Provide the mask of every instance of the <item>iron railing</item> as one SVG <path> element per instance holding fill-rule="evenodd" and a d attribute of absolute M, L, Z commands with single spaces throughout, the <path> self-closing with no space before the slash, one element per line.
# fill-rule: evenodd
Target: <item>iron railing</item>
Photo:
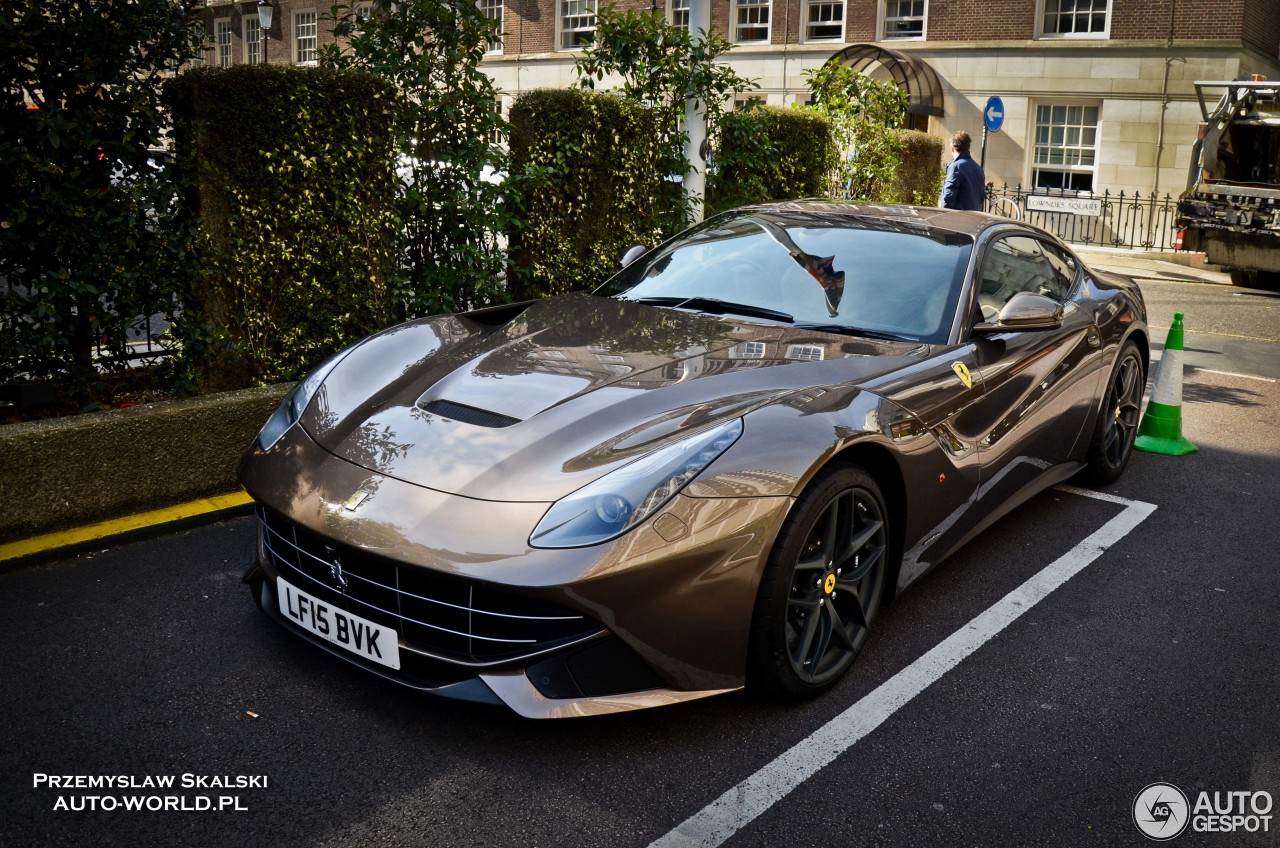
<path fill-rule="evenodd" d="M 41 326 L 62 320 L 59 316 L 47 313 L 37 318 L 30 309 L 30 291 L 24 287 L 12 286 L 0 275 L 0 397 L 8 383 L 67 373 L 71 367 L 71 353 L 64 343 L 53 342 L 32 346 L 32 339 L 37 337 Z M 170 322 L 178 307 L 169 304 L 144 307 L 139 315 L 130 318 L 116 314 L 111 303 L 104 298 L 100 303 L 99 328 L 91 344 L 90 353 L 97 369 L 103 371 L 142 367 L 158 364 L 174 353 L 176 341 L 170 332 Z"/>
<path fill-rule="evenodd" d="M 1161 198 L 1151 194 L 1104 191 L 1100 194 L 1048 189 L 1024 189 L 1021 185 L 996 187 L 988 183 L 986 211 L 1034 224 L 1052 232 L 1068 243 L 1090 246 L 1164 251 L 1173 250 L 1177 199 L 1168 194 Z"/>

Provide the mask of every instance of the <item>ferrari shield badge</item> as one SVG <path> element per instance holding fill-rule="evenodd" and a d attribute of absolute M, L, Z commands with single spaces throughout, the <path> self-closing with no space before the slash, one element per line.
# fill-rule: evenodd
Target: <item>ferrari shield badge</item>
<path fill-rule="evenodd" d="M 371 493 L 367 491 L 358 491 L 345 501 L 344 508 L 349 511 L 354 511 Z"/>
<path fill-rule="evenodd" d="M 970 371 L 964 363 L 960 362 L 953 363 L 953 370 L 962 383 L 968 388 L 972 388 L 973 380 Z"/>

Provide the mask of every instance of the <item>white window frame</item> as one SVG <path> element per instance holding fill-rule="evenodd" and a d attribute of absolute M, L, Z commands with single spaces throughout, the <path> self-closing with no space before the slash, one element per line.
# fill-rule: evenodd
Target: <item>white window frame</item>
<path fill-rule="evenodd" d="M 215 33 L 215 57 L 217 67 L 224 68 L 230 67 L 235 63 L 232 48 L 232 21 L 230 17 L 216 19 L 214 23 Z"/>
<path fill-rule="evenodd" d="M 591 31 L 591 39 L 589 43 L 594 43 L 596 26 L 596 12 L 598 8 L 598 0 L 555 0 L 556 20 L 556 34 L 555 51 L 560 52 L 579 52 L 587 45 L 565 46 L 565 37 L 570 33 Z M 579 18 L 591 17 L 591 27 L 582 26 L 566 27 L 566 21 L 568 17 Z M 566 5 L 578 2 L 590 7 L 590 11 L 572 15 L 567 14 Z"/>
<path fill-rule="evenodd" d="M 207 41 L 208 37 L 208 32 L 204 21 L 198 21 L 194 26 L 196 33 L 199 37 L 199 46 L 190 60 L 190 64 L 194 66 L 202 66 L 211 64 L 210 60 L 212 53 L 212 45 Z"/>
<path fill-rule="evenodd" d="M 733 0 L 731 11 L 732 42 L 736 44 L 750 45 L 771 43 L 772 17 L 772 0 Z M 739 34 L 741 26 L 740 21 L 740 11 L 746 8 L 755 9 L 763 9 L 765 18 L 763 25 L 765 32 L 765 38 L 742 39 Z M 749 25 L 753 28 L 760 27 L 761 23 L 757 22 Z"/>
<path fill-rule="evenodd" d="M 669 25 L 682 29 L 687 29 L 689 22 L 690 0 L 667 0 L 667 10 L 666 19 Z M 683 21 L 677 21 L 677 13 L 682 13 L 683 17 Z"/>
<path fill-rule="evenodd" d="M 801 27 L 800 38 L 803 43 L 844 43 L 846 35 L 846 22 L 848 10 L 848 3 L 844 0 L 804 0 L 801 5 Z M 811 36 L 810 28 L 813 23 L 810 19 L 810 11 L 813 6 L 836 6 L 840 7 L 838 19 L 821 23 L 825 25 L 831 25 L 839 22 L 839 36 Z"/>
<path fill-rule="evenodd" d="M 729 349 L 729 358 L 733 360 L 763 360 L 767 352 L 766 343 L 759 341 L 745 341 L 740 342 Z"/>
<path fill-rule="evenodd" d="M 242 39 L 244 60 L 246 64 L 252 65 L 261 63 L 262 49 L 262 34 L 258 17 L 255 9 L 255 14 L 247 14 L 242 17 Z"/>
<path fill-rule="evenodd" d="M 877 27 L 878 41 L 920 41 L 927 40 L 928 32 L 929 6 L 929 0 L 924 0 L 923 12 L 920 17 L 921 25 L 921 33 L 917 35 L 892 36 L 886 31 L 890 21 L 903 20 L 912 20 L 916 16 L 889 16 L 889 4 L 892 0 L 879 0 L 877 7 Z"/>
<path fill-rule="evenodd" d="M 477 0 L 477 4 L 482 14 L 489 18 L 497 21 L 499 31 L 497 40 L 487 42 L 486 55 L 502 54 L 505 50 L 503 41 L 504 35 L 503 29 L 505 18 L 505 0 Z"/>
<path fill-rule="evenodd" d="M 353 33 L 361 32 L 365 23 L 369 20 L 373 13 L 373 2 L 361 2 L 355 4 L 352 8 L 352 28 Z"/>
<path fill-rule="evenodd" d="M 791 344 L 787 346 L 786 359 L 798 361 L 821 361 L 825 359 L 825 346 L 814 344 Z"/>
<path fill-rule="evenodd" d="M 1104 40 L 1110 38 L 1110 29 L 1113 17 L 1113 0 L 1102 0 L 1105 4 L 1105 22 L 1104 29 L 1099 32 L 1072 32 L 1068 33 L 1054 32 L 1046 32 L 1045 27 L 1045 18 L 1049 7 L 1061 8 L 1061 3 L 1067 0 L 1037 0 L 1036 7 L 1036 38 L 1054 40 L 1065 39 Z M 1083 0 L 1075 0 L 1076 3 Z"/>
<path fill-rule="evenodd" d="M 1055 191 L 1060 190 L 1052 187 L 1041 188 L 1037 184 L 1037 172 L 1042 170 L 1073 174 L 1090 174 L 1093 193 L 1098 191 L 1097 175 L 1102 137 L 1103 118 L 1101 101 L 1095 100 L 1077 101 L 1053 100 L 1032 102 L 1028 123 L 1030 134 L 1027 144 L 1029 169 L 1027 184 L 1035 191 Z M 1048 152 L 1058 148 L 1064 151 L 1064 162 L 1040 161 L 1042 147 Z M 1082 160 L 1085 151 L 1091 151 L 1093 161 L 1088 165 L 1067 162 L 1066 151 L 1077 152 Z M 1095 110 L 1095 120 L 1092 126 L 1093 134 L 1093 145 L 1084 144 L 1089 126 L 1084 120 L 1089 109 Z M 1054 121 L 1052 112 L 1054 108 L 1066 109 L 1062 123 Z M 1063 143 L 1055 144 L 1053 138 L 1055 128 L 1062 128 Z M 1046 124 L 1041 124 L 1041 109 L 1050 109 L 1050 121 Z M 1048 143 L 1040 143 L 1040 129 L 1043 125 L 1048 131 Z M 1081 109 L 1080 122 L 1072 122 L 1071 109 Z M 1072 144 L 1071 133 L 1072 128 L 1080 131 L 1077 139 Z M 1075 191 L 1069 187 L 1061 190 Z"/>
<path fill-rule="evenodd" d="M 490 140 L 492 144 L 504 149 L 507 148 L 509 140 L 504 129 L 499 126 L 494 132 Z M 506 99 L 502 94 L 497 94 L 494 101 L 496 114 L 501 119 L 505 119 L 509 111 Z"/>
<path fill-rule="evenodd" d="M 293 64 L 300 65 L 316 65 L 318 60 L 318 37 L 319 33 L 318 24 L 319 20 L 317 12 L 313 9 L 297 10 L 292 13 L 291 51 Z M 306 37 L 311 43 L 310 51 L 311 57 L 306 59 L 302 58 L 304 54 L 303 39 L 299 32 L 299 19 L 310 15 L 311 21 L 306 25 L 314 29 L 312 34 Z"/>

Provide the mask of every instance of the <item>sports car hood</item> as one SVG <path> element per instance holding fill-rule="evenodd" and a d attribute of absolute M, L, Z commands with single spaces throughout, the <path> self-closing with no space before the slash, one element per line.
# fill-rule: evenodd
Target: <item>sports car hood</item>
<path fill-rule="evenodd" d="M 372 471 L 443 492 L 486 500 L 551 502 L 693 427 L 741 415 L 812 386 L 859 383 L 915 361 L 928 350 L 924 345 L 874 341 L 776 325 L 751 323 L 585 295 L 570 295 L 512 308 L 427 319 L 393 327 L 354 347 L 330 374 L 302 418 L 302 426 L 325 450 Z"/>

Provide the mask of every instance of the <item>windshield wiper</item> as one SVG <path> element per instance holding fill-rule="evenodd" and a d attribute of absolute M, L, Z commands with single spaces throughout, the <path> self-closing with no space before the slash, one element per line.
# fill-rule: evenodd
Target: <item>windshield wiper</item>
<path fill-rule="evenodd" d="M 676 308 L 686 308 L 718 315 L 733 314 L 790 323 L 794 322 L 794 317 L 787 313 L 747 304 L 742 304 L 706 297 L 679 297 L 665 296 L 636 298 L 630 302 Z"/>
<path fill-rule="evenodd" d="M 911 337 L 886 331 L 876 330 L 836 324 L 828 324 L 805 323 L 796 325 L 796 329 L 805 329 L 845 335 L 859 336 L 874 339 L 905 342 L 916 342 L 920 340 Z"/>

